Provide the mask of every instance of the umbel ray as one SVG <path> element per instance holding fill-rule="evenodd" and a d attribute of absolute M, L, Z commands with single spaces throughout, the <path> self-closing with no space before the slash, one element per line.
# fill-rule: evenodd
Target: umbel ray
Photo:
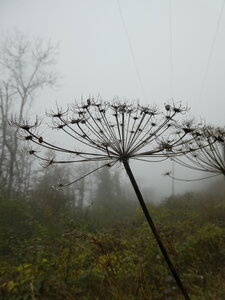
<path fill-rule="evenodd" d="M 54 164 L 88 162 L 97 162 L 101 164 L 80 178 L 77 178 L 71 182 L 60 182 L 57 187 L 62 187 L 70 185 L 98 170 L 104 167 L 112 167 L 118 163 L 123 165 L 134 189 L 148 223 L 171 272 L 179 288 L 185 299 L 190 299 L 172 262 L 164 245 L 148 210 L 136 181 L 130 167 L 130 160 L 150 162 L 159 162 L 171 158 L 180 157 L 187 154 L 191 151 L 201 149 L 202 144 L 195 144 L 196 149 L 190 149 L 189 145 L 194 142 L 196 137 L 201 135 L 204 130 L 204 126 L 195 126 L 193 121 L 181 120 L 189 109 L 181 104 L 165 104 L 162 110 L 155 106 L 143 106 L 135 102 L 133 103 L 127 101 L 116 99 L 110 102 L 92 99 L 87 99 L 85 102 L 75 103 L 65 110 L 58 107 L 55 112 L 48 113 L 47 116 L 51 121 L 51 128 L 58 130 L 60 134 L 64 134 L 72 140 L 71 147 L 65 147 L 61 138 L 57 139 L 57 143 L 51 141 L 51 135 L 47 134 L 46 136 L 39 133 L 39 128 L 42 124 L 36 120 L 32 125 L 25 120 L 19 124 L 13 120 L 11 124 L 21 129 L 20 137 L 33 146 L 29 146 L 29 153 L 42 161 L 48 166 Z M 44 155 L 45 150 L 50 150 L 54 155 L 49 158 Z M 59 154 L 63 155 L 60 159 Z"/>

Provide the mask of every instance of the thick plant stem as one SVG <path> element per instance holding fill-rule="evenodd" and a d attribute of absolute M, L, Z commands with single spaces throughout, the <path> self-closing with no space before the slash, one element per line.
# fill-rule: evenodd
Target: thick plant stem
<path fill-rule="evenodd" d="M 123 160 L 123 163 L 130 180 L 134 189 L 145 216 L 155 238 L 167 264 L 175 280 L 183 295 L 186 300 L 190 300 L 190 298 L 187 293 L 186 289 L 185 289 L 177 272 L 173 264 L 170 259 L 166 249 L 163 244 L 155 225 L 150 215 L 143 198 L 135 179 L 131 170 L 129 164 L 128 160 Z"/>

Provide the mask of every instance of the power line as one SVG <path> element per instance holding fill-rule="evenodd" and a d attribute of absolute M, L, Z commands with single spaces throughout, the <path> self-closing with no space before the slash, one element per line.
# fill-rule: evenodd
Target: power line
<path fill-rule="evenodd" d="M 121 7 L 120 2 L 121 1 L 117 0 L 118 11 L 119 11 L 120 16 L 123 27 L 127 40 L 130 52 L 134 66 L 135 70 L 138 80 L 142 94 L 142 96 L 145 100 L 146 99 L 143 85 L 139 70 L 135 56 L 131 40 L 126 24 L 125 19 L 123 15 L 123 12 Z"/>
<path fill-rule="evenodd" d="M 169 35 L 170 43 L 170 64 L 170 86 L 171 100 L 173 100 L 174 94 L 174 85 L 173 70 L 174 68 L 173 63 L 174 65 L 173 58 L 173 39 L 172 22 L 172 16 L 173 18 L 172 11 L 172 0 L 169 0 L 169 31 L 170 37 Z M 175 163 L 173 159 L 172 162 L 172 172 L 173 176 L 172 181 L 172 192 L 171 196 L 174 196 L 175 194 L 175 179 L 174 181 L 175 173 Z"/>
<path fill-rule="evenodd" d="M 171 99 L 173 100 L 174 93 L 174 89 L 173 74 L 173 40 L 172 23 L 172 0 L 169 0 L 169 24 L 170 40 L 170 85 Z"/>
<path fill-rule="evenodd" d="M 208 58 L 206 66 L 205 73 L 204 72 L 203 77 L 200 89 L 198 103 L 199 101 L 200 103 L 203 92 L 209 69 L 213 54 L 218 33 L 222 18 L 225 2 L 225 0 L 223 0 L 223 3 L 222 3 L 218 18 L 214 35 L 212 41 Z"/>

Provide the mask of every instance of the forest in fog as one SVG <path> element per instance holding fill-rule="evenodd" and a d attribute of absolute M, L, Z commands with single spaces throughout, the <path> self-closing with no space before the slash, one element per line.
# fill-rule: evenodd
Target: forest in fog
<path fill-rule="evenodd" d="M 102 169 L 97 159 L 86 160 L 80 150 L 75 153 L 84 160 L 75 165 L 57 162 L 52 154 L 52 150 L 60 150 L 53 144 L 48 144 L 42 136 L 34 133 L 26 123 L 42 90 L 56 87 L 60 77 L 55 69 L 56 61 L 56 48 L 50 43 L 45 43 L 42 39 L 30 40 L 18 32 L 4 39 L 0 48 L 0 226 L 0 299 L 19 300 L 31 299 L 82 300 L 171 300 L 183 298 L 164 260 L 142 212 L 135 194 L 122 173 L 120 167 L 111 168 L 112 164 L 108 163 Z M 223 300 L 225 291 L 224 275 L 225 271 L 225 215 L 224 180 L 218 179 L 195 193 L 171 194 L 171 189 L 160 203 L 155 203 L 154 192 L 147 181 L 143 194 L 148 208 L 174 265 L 188 293 L 192 300 Z M 136 131 L 129 133 L 124 124 L 118 122 L 119 134 L 130 138 L 132 151 L 127 161 L 145 141 L 145 136 L 141 131 L 141 122 Z M 83 139 L 106 153 L 101 158 L 107 161 L 116 158 L 117 146 L 121 141 L 113 136 L 116 141 L 112 146 L 103 142 L 96 146 L 89 136 L 82 134 Z M 172 127 L 171 121 L 177 112 L 181 113 L 181 108 L 165 105 L 163 124 L 158 127 L 160 131 L 166 124 L 166 129 Z M 175 152 L 175 142 L 160 140 L 157 144 L 156 155 Z M 130 122 L 132 111 L 124 104 L 114 108 L 116 121 L 125 118 L 127 113 Z M 67 123 L 56 123 L 56 127 L 52 129 L 48 123 L 47 129 L 64 130 L 73 123 L 87 123 L 91 132 L 92 128 L 86 119 L 72 119 Z M 154 117 L 155 111 L 138 106 L 134 120 Z M 192 132 L 191 123 L 186 123 L 182 128 L 185 134 L 178 133 L 178 152 L 180 156 L 180 140 Z M 42 158 L 38 148 L 30 148 L 30 141 L 39 146 L 45 145 L 44 152 L 48 159 Z M 83 108 L 87 113 L 90 105 L 96 111 L 100 105 L 88 100 Z M 63 122 L 62 114 L 59 109 L 57 114 L 53 116 Z M 113 132 L 103 116 L 105 126 L 109 133 Z M 133 138 L 132 134 L 142 137 L 140 144 Z M 100 128 L 96 135 L 102 137 L 105 132 Z M 62 182 L 68 183 L 83 177 L 77 182 L 63 186 Z M 152 135 L 155 141 L 160 135 L 157 130 L 157 134 Z M 158 124 L 151 121 L 151 130 Z M 193 152 L 189 145 L 184 152 Z M 94 123 L 103 121 L 93 117 Z M 78 115 L 85 114 L 79 107 Z M 142 152 L 151 157 L 153 152 Z M 21 134 L 20 129 L 25 129 L 26 135 Z M 123 163 L 124 156 L 121 155 L 119 162 Z M 50 133 L 50 137 L 54 137 L 54 133 Z M 92 173 L 93 167 L 97 171 Z"/>

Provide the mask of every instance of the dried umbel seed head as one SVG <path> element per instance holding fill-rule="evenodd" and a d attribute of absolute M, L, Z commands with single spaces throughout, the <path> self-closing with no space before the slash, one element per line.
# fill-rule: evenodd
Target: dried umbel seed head
<path fill-rule="evenodd" d="M 65 127 L 65 124 L 61 124 L 56 127 L 59 129 L 61 129 Z"/>
<path fill-rule="evenodd" d="M 186 160 L 176 157 L 174 159 L 175 161 L 184 166 L 189 168 L 207 172 L 213 174 L 208 176 L 209 177 L 220 175 L 224 175 L 225 167 L 225 132 L 220 128 L 214 128 L 211 126 L 206 126 L 202 128 L 197 128 L 191 135 L 193 139 L 184 145 L 186 149 L 184 152 Z"/>
<path fill-rule="evenodd" d="M 165 176 L 169 176 L 173 173 L 170 171 L 165 172 L 163 175 Z"/>
<path fill-rule="evenodd" d="M 185 133 L 186 134 L 191 133 L 195 130 L 193 128 L 185 127 L 183 128 L 182 128 Z"/>
<path fill-rule="evenodd" d="M 35 154 L 36 151 L 34 150 L 29 150 L 29 154 L 31 155 Z"/>
<path fill-rule="evenodd" d="M 70 123 L 73 124 L 78 124 L 80 121 L 80 119 L 71 119 Z"/>
<path fill-rule="evenodd" d="M 25 136 L 25 140 L 32 140 L 33 137 L 30 135 L 29 136 Z"/>
<path fill-rule="evenodd" d="M 174 112 L 178 113 L 182 112 L 182 109 L 178 107 L 175 107 L 173 108 Z"/>
<path fill-rule="evenodd" d="M 164 142 L 163 141 L 161 145 L 162 149 L 164 149 L 168 151 L 172 151 L 172 145 L 168 143 Z"/>
<path fill-rule="evenodd" d="M 29 131 L 31 128 L 31 126 L 27 125 L 21 125 L 21 129 L 26 130 L 24 131 Z"/>
<path fill-rule="evenodd" d="M 10 126 L 19 128 L 20 129 L 30 134 L 31 130 L 32 130 L 38 127 L 39 125 L 40 127 L 41 122 L 39 121 L 38 120 L 36 116 L 36 121 L 34 122 L 30 122 L 30 123 L 27 121 L 23 119 L 19 122 L 16 121 L 18 120 L 12 120 L 9 122 L 8 122 Z"/>
<path fill-rule="evenodd" d="M 41 126 L 41 135 L 37 132 L 33 125 L 30 125 L 26 122 L 19 126 L 21 130 L 25 131 L 29 130 L 29 135 L 26 134 L 25 140 L 32 142 L 39 146 L 37 158 L 44 160 L 45 164 L 50 165 L 54 163 L 51 159 L 45 157 L 44 151 L 49 150 L 55 152 L 54 164 L 61 163 L 87 162 L 88 161 L 99 162 L 103 161 L 104 165 L 110 163 L 111 165 L 124 160 L 142 160 L 152 162 L 152 160 L 158 161 L 191 151 L 188 147 L 184 148 L 184 144 L 193 139 L 192 131 L 194 127 L 191 122 L 184 123 L 176 116 L 185 113 L 188 108 L 172 103 L 167 103 L 161 112 L 156 106 L 148 105 L 144 106 L 137 103 L 117 100 L 112 102 L 104 102 L 100 100 L 89 99 L 84 102 L 76 103 L 65 111 L 58 107 L 56 112 L 52 112 L 46 116 L 50 118 L 53 126 L 49 128 L 63 129 L 59 131 L 72 140 L 71 147 L 65 147 L 64 139 L 60 136 L 56 143 L 51 141 L 51 135 L 45 135 Z M 83 145 L 85 150 L 81 150 Z M 67 153 L 68 158 L 64 158 Z"/>
<path fill-rule="evenodd" d="M 171 107 L 169 104 L 166 104 L 165 107 L 166 111 L 170 111 Z"/>
<path fill-rule="evenodd" d="M 62 113 L 58 112 L 57 114 L 53 114 L 52 117 L 55 118 L 60 118 L 64 115 Z"/>

